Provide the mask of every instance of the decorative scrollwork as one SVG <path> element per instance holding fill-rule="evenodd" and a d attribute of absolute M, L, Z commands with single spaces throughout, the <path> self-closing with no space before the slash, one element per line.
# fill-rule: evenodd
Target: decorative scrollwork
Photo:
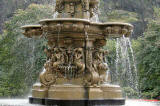
<path fill-rule="evenodd" d="M 75 49 L 73 44 L 74 40 L 75 39 L 66 37 L 65 40 L 66 41 L 63 41 L 64 46 L 62 47 L 55 47 L 48 49 L 45 50 L 46 53 L 48 57 L 48 61 L 45 65 L 45 71 L 40 75 L 41 83 L 44 85 L 48 86 L 55 83 L 56 80 L 54 79 L 58 78 L 62 78 L 71 80 L 73 78 L 79 78 L 83 76 L 85 76 L 85 83 L 88 85 L 97 85 L 101 83 L 105 82 L 106 78 L 107 65 L 105 62 L 105 54 L 107 53 L 105 50 L 101 49 L 100 48 L 105 45 L 106 41 L 106 40 L 103 39 L 95 40 L 94 48 L 89 48 L 89 47 L 85 49 L 81 47 Z"/>
<path fill-rule="evenodd" d="M 40 75 L 40 81 L 42 85 L 48 87 L 56 82 L 56 76 L 55 76 L 53 71 L 52 68 L 52 62 L 48 61 L 44 66 L 45 67 L 43 71 Z"/>

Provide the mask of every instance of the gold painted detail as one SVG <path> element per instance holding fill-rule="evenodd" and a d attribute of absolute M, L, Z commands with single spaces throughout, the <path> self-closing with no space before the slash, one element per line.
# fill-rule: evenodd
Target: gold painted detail
<path fill-rule="evenodd" d="M 106 60 L 105 59 L 106 51 L 102 49 L 89 49 L 85 52 L 87 52 L 86 56 L 87 54 L 86 61 L 87 61 L 86 64 L 87 72 L 85 76 L 86 76 L 86 80 L 85 81 L 87 85 L 98 85 L 102 83 L 106 82 L 106 72 L 108 69 L 107 64 L 105 62 Z"/>
<path fill-rule="evenodd" d="M 78 78 L 83 76 L 85 68 L 84 57 L 84 52 L 83 48 L 73 48 L 75 49 L 69 48 L 68 49 L 62 48 L 52 48 L 54 49 L 45 50 L 46 53 L 48 57 L 48 60 L 44 66 L 45 69 L 44 70 L 41 74 L 40 76 L 40 80 L 43 85 L 48 86 L 52 85 L 56 83 L 56 79 L 59 78 L 63 78 L 71 80 L 73 78 Z"/>
<path fill-rule="evenodd" d="M 83 78 L 84 80 L 84 85 L 98 85 L 105 82 L 106 80 L 106 72 L 108 68 L 106 63 L 105 62 L 105 56 L 107 52 L 105 50 L 98 48 L 89 48 L 85 50 L 84 48 L 74 48 L 70 47 L 66 48 L 61 48 L 55 47 L 55 48 L 47 50 L 46 48 L 45 51 L 48 57 L 48 60 L 44 66 L 45 69 L 44 70 L 40 75 L 40 80 L 43 85 L 48 86 L 55 84 L 57 78 L 62 78 L 70 80 L 78 78 Z"/>

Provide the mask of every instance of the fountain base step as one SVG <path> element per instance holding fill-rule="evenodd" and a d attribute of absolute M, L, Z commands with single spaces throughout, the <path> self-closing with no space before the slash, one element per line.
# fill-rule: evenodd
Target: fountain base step
<path fill-rule="evenodd" d="M 94 100 L 61 100 L 47 99 L 43 99 L 39 98 L 29 97 L 29 103 L 33 104 L 48 105 L 63 106 L 100 106 L 105 105 L 103 106 L 110 105 L 124 105 L 125 103 L 125 99 L 110 99 Z"/>

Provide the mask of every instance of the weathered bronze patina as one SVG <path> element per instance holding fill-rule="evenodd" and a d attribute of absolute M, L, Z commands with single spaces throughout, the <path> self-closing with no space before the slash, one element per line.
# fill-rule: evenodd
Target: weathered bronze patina
<path fill-rule="evenodd" d="M 58 14 L 56 19 L 44 19 L 39 22 L 40 25 L 31 25 L 23 26 L 24 32 L 25 37 L 41 36 L 45 36 L 48 41 L 48 48 L 43 51 L 46 53 L 48 59 L 45 64 L 43 72 L 40 75 L 40 84 L 34 84 L 32 91 L 32 97 L 35 98 L 47 99 L 58 100 L 97 100 L 118 99 L 122 99 L 122 95 L 120 87 L 115 85 L 105 84 L 106 80 L 106 73 L 108 69 L 105 56 L 107 55 L 107 51 L 101 48 L 106 45 L 106 39 L 110 37 L 122 37 L 123 35 L 128 37 L 132 32 L 133 26 L 129 24 L 125 23 L 113 22 L 104 23 L 92 22 L 89 20 L 93 17 L 98 14 L 98 8 L 99 0 L 56 0 L 56 6 L 55 10 Z"/>

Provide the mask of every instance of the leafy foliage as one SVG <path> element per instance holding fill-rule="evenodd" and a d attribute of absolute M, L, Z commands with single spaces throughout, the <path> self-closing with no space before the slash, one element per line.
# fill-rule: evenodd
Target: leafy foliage
<path fill-rule="evenodd" d="M 41 5 L 31 4 L 26 10 L 22 10 L 20 9 L 16 11 L 14 15 L 11 19 L 5 23 L 5 28 L 4 32 L 1 36 L 0 41 L 0 74 L 1 72 L 0 81 L 0 87 L 1 85 L 0 92 L 0 96 L 12 97 L 13 96 L 22 96 L 28 92 L 30 87 L 36 80 L 40 71 L 42 70 L 43 63 L 44 63 L 46 58 L 43 52 L 46 42 L 44 39 L 40 40 L 34 39 L 29 39 L 25 37 L 22 34 L 21 26 L 27 24 L 34 23 L 38 23 L 39 20 L 45 18 L 51 18 L 53 13 L 53 9 L 51 6 L 47 5 Z"/>
<path fill-rule="evenodd" d="M 160 24 L 159 20 L 160 18 L 160 13 L 156 11 L 160 11 L 160 9 L 159 8 L 155 8 L 155 15 L 156 15 L 155 19 L 150 21 L 147 29 L 145 33 L 144 31 L 144 37 L 139 39 L 140 44 L 139 49 L 137 53 L 137 58 L 141 58 L 137 61 L 138 63 L 139 68 L 140 84 L 141 88 L 142 96 L 146 98 L 155 98 L 159 96 L 160 94 L 160 59 Z"/>
<path fill-rule="evenodd" d="M 55 0 L 0 0 L 0 9 L 1 7 L 0 16 L 0 33 L 2 32 L 3 24 L 4 22 L 12 17 L 14 13 L 17 9 L 26 9 L 29 5 L 33 3 L 40 4 L 49 4 L 53 5 L 55 4 Z"/>

